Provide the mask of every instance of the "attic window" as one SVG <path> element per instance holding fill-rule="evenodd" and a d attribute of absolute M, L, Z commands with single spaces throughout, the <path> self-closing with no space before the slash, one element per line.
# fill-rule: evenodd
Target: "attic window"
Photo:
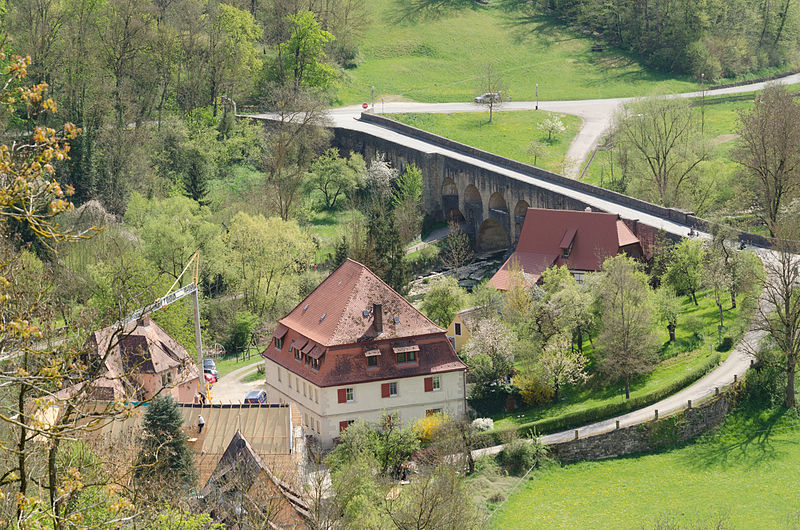
<path fill-rule="evenodd" d="M 325 318 L 327 314 L 328 313 L 322 313 L 324 314 L 320 317 L 319 322 L 321 323 Z"/>
<path fill-rule="evenodd" d="M 393 319 L 394 324 L 396 325 L 400 323 L 400 321 L 399 317 L 395 316 Z"/>
<path fill-rule="evenodd" d="M 309 305 L 307 302 L 303 308 L 303 312 L 304 312 L 308 309 Z"/>
<path fill-rule="evenodd" d="M 563 236 L 559 246 L 562 250 L 562 258 L 566 260 L 569 256 L 573 247 L 574 240 L 577 230 L 578 229 L 572 228 L 566 231 Z"/>
<path fill-rule="evenodd" d="M 342 284 L 342 280 L 339 280 L 338 284 L 336 285 L 341 286 Z"/>

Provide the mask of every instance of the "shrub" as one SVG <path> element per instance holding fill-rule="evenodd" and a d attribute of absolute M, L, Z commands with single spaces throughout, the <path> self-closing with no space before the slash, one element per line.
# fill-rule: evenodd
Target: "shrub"
<path fill-rule="evenodd" d="M 516 439 L 507 444 L 499 456 L 500 463 L 510 474 L 517 475 L 522 475 L 528 472 L 531 468 L 540 466 L 548 459 L 548 452 L 547 447 L 537 438 L 530 440 Z"/>
<path fill-rule="evenodd" d="M 724 337 L 721 343 L 716 348 L 718 352 L 725 352 L 729 351 L 732 347 L 733 345 L 733 341 L 732 337 L 727 336 L 725 337 Z"/>
<path fill-rule="evenodd" d="M 684 326 L 692 333 L 694 337 L 701 337 L 703 333 L 704 323 L 702 319 L 696 315 L 690 315 L 684 318 Z"/>
<path fill-rule="evenodd" d="M 541 378 L 537 375 L 532 373 L 521 373 L 514 378 L 514 385 L 518 388 L 521 398 L 527 405 L 531 406 L 552 401 L 554 394 L 554 390 Z"/>
<path fill-rule="evenodd" d="M 427 443 L 432 442 L 437 432 L 448 419 L 446 415 L 439 413 L 425 416 L 416 421 L 412 429 L 422 443 Z"/>
<path fill-rule="evenodd" d="M 494 421 L 490 418 L 476 418 L 472 423 L 473 428 L 474 428 L 478 431 L 483 432 L 491 430 L 494 428 Z"/>

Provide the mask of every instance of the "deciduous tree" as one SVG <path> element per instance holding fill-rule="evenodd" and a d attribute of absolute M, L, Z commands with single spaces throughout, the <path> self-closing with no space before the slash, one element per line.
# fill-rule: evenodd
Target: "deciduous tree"
<path fill-rule="evenodd" d="M 666 282 L 674 288 L 678 294 L 690 296 L 696 306 L 698 305 L 696 293 L 702 286 L 703 278 L 703 264 L 706 252 L 701 241 L 685 239 L 670 249 L 665 276 Z"/>
<path fill-rule="evenodd" d="M 782 206 L 800 190 L 800 106 L 786 88 L 781 86 L 770 86 L 761 93 L 756 95 L 752 110 L 740 113 L 737 131 L 740 136 L 731 157 L 741 165 L 748 178 L 753 201 L 760 217 L 774 237 Z"/>
<path fill-rule="evenodd" d="M 422 306 L 423 312 L 440 327 L 447 328 L 455 316 L 462 307 L 466 293 L 458 284 L 457 280 L 451 276 L 441 276 L 433 281 L 433 283 L 423 299 Z"/>
<path fill-rule="evenodd" d="M 657 358 L 654 340 L 651 312 L 652 296 L 646 276 L 634 260 L 624 255 L 619 255 L 605 260 L 595 286 L 595 295 L 599 310 L 600 331 L 596 340 L 596 348 L 600 356 L 599 370 L 612 380 L 624 380 L 626 400 L 630 398 L 630 378 L 648 372 L 653 368 Z"/>
<path fill-rule="evenodd" d="M 693 180 L 697 166 L 706 159 L 706 155 L 697 122 L 692 113 L 688 102 L 682 99 L 651 98 L 638 101 L 629 105 L 617 119 L 616 140 L 630 153 L 629 160 L 635 163 L 645 177 L 642 191 L 664 206 L 680 206 L 683 193 Z"/>
<path fill-rule="evenodd" d="M 490 318 L 479 321 L 472 332 L 472 337 L 464 349 L 464 355 L 471 374 L 479 385 L 487 386 L 500 381 L 512 375 L 514 368 L 514 335 L 496 318 Z"/>
<path fill-rule="evenodd" d="M 565 384 L 572 384 L 586 379 L 585 367 L 588 360 L 578 351 L 573 350 L 571 337 L 563 334 L 558 334 L 553 337 L 544 348 L 541 356 L 538 361 L 538 366 L 547 382 L 552 386 L 554 393 L 554 400 L 558 400 L 561 386 Z"/>
<path fill-rule="evenodd" d="M 330 148 L 312 163 L 306 184 L 310 189 L 318 191 L 322 194 L 326 209 L 330 210 L 335 208 L 339 199 L 349 197 L 359 188 L 363 185 L 363 180 L 366 170 L 363 158 L 360 154 L 351 152 L 348 158 L 340 157 L 338 149 Z"/>

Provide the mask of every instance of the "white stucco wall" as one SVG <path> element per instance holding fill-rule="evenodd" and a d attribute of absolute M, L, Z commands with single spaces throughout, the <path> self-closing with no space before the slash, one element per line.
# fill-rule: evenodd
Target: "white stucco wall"
<path fill-rule="evenodd" d="M 440 409 L 453 418 L 463 418 L 466 414 L 464 390 L 464 371 L 436 374 L 440 380 L 440 390 L 424 392 L 424 379 L 432 376 L 419 376 L 321 388 L 290 372 L 269 359 L 265 359 L 265 376 L 268 400 L 272 402 L 294 402 L 303 417 L 308 432 L 317 435 L 324 445 L 330 445 L 339 435 L 339 424 L 343 421 L 354 421 L 360 418 L 368 422 L 376 422 L 384 412 L 396 413 L 404 424 L 413 422 L 426 415 L 428 409 Z M 354 392 L 352 402 L 338 403 L 338 389 L 352 387 Z M 397 382 L 397 396 L 382 398 L 382 384 Z M 278 381 L 278 370 L 280 370 L 280 381 Z"/>

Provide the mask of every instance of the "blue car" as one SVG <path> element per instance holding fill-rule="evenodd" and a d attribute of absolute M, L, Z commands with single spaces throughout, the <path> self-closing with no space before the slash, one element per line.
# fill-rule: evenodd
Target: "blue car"
<path fill-rule="evenodd" d="M 267 402 L 267 393 L 263 390 L 256 390 L 248 392 L 244 400 L 244 404 L 261 404 Z"/>

